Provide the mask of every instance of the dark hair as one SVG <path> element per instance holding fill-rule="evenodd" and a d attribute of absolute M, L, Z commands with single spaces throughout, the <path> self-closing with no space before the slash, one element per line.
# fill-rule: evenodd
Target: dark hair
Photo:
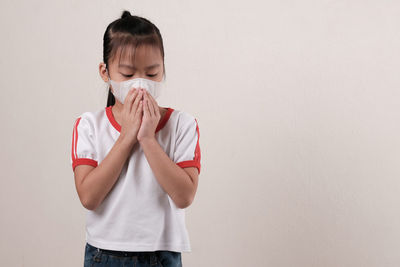
<path fill-rule="evenodd" d="M 112 22 L 107 27 L 103 39 L 103 61 L 106 65 L 107 69 L 109 73 L 109 60 L 114 57 L 119 49 L 121 49 L 119 61 L 120 59 L 125 47 L 135 47 L 135 52 L 138 45 L 146 44 L 154 46 L 159 48 L 163 59 L 164 78 L 165 80 L 164 50 L 162 37 L 158 28 L 150 21 L 142 17 L 136 16 L 132 16 L 130 12 L 126 10 L 124 10 L 120 18 Z M 115 98 L 111 91 L 110 87 L 107 102 L 107 107 L 115 104 Z M 133 61 L 136 54 L 133 52 Z"/>

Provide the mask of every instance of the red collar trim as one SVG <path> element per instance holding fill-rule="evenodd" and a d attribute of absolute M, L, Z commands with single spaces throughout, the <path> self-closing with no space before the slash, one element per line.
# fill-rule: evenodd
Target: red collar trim
<path fill-rule="evenodd" d="M 119 132 L 121 131 L 121 125 L 116 121 L 114 116 L 112 112 L 112 107 L 114 106 L 109 106 L 105 108 L 105 110 L 106 114 L 109 121 L 115 129 Z M 156 133 L 163 128 L 168 121 L 171 115 L 174 110 L 173 108 L 167 107 L 167 110 L 163 117 L 160 120 L 157 126 L 155 133 Z"/>

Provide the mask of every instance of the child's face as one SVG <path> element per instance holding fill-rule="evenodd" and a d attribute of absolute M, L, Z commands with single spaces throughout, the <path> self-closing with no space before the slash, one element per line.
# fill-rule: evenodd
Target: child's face
<path fill-rule="evenodd" d="M 109 75 L 112 80 L 119 82 L 136 78 L 143 78 L 160 82 L 162 80 L 164 72 L 162 56 L 159 48 L 148 45 L 137 46 L 136 51 L 127 47 L 126 46 L 120 59 L 120 48 L 116 53 L 113 59 L 110 60 L 108 67 Z M 105 82 L 107 82 L 108 78 L 104 63 L 100 63 L 100 74 Z M 135 60 L 133 63 L 133 54 L 135 51 Z"/>

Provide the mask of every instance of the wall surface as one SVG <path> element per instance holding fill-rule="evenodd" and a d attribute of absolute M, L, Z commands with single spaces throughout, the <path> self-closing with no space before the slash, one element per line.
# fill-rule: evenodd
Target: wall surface
<path fill-rule="evenodd" d="M 107 87 L 98 74 L 98 66 L 102 59 L 102 38 L 108 24 L 119 17 L 124 9 L 149 19 L 159 27 L 164 40 L 168 90 L 159 97 L 159 105 L 186 111 L 197 118 L 199 124 L 202 169 L 194 202 L 186 210 L 186 221 L 192 248 L 191 253 L 182 253 L 183 265 L 194 267 L 248 266 L 301 267 L 400 267 L 400 192 L 400 89 L 400 1 L 343 0 L 263 1 L 92 1 L 21 1 L 1 0 L 0 5 L 0 66 L 1 152 L 0 209 L 0 250 L 2 266 L 83 266 L 85 239 L 85 211 L 76 192 L 70 158 L 73 123 L 77 116 L 86 111 L 93 111 L 106 107 Z"/>

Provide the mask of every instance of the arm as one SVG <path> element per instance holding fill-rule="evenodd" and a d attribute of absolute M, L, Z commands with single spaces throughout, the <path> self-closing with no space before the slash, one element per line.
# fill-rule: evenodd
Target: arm
<path fill-rule="evenodd" d="M 75 185 L 81 202 L 84 207 L 90 210 L 94 210 L 100 204 L 116 182 L 123 167 L 135 143 L 128 142 L 121 134 L 112 148 L 102 162 L 96 167 L 85 165 L 77 165 L 74 171 L 75 181 Z"/>
<path fill-rule="evenodd" d="M 109 152 L 99 165 L 97 165 L 97 154 L 92 122 L 89 117 L 83 116 L 76 120 L 72 138 L 72 145 L 71 162 L 74 169 L 76 188 L 81 202 L 85 208 L 92 210 L 97 208 L 111 190 L 118 178 L 124 165 L 131 153 L 131 151 L 137 141 L 136 135 L 141 123 L 142 107 L 139 103 L 143 94 L 137 90 L 130 90 L 123 104 L 121 130 L 120 135 Z"/>
<path fill-rule="evenodd" d="M 170 159 L 154 137 L 151 138 L 146 138 L 141 140 L 140 143 L 149 164 L 156 178 L 161 186 L 171 198 L 177 206 L 182 209 L 187 207 L 192 203 L 197 187 L 198 172 L 196 167 L 190 167 L 183 169 Z"/>
<path fill-rule="evenodd" d="M 197 169 L 192 166 L 187 166 L 183 169 L 172 160 L 168 156 L 157 141 L 155 137 L 155 131 L 161 117 L 160 111 L 157 103 L 153 97 L 146 92 L 144 95 L 143 108 L 143 118 L 141 126 L 138 133 L 137 138 L 143 150 L 149 164 L 154 174 L 160 185 L 171 198 L 174 202 L 176 206 L 183 209 L 190 205 L 194 198 L 197 187 L 197 180 L 198 174 Z"/>

